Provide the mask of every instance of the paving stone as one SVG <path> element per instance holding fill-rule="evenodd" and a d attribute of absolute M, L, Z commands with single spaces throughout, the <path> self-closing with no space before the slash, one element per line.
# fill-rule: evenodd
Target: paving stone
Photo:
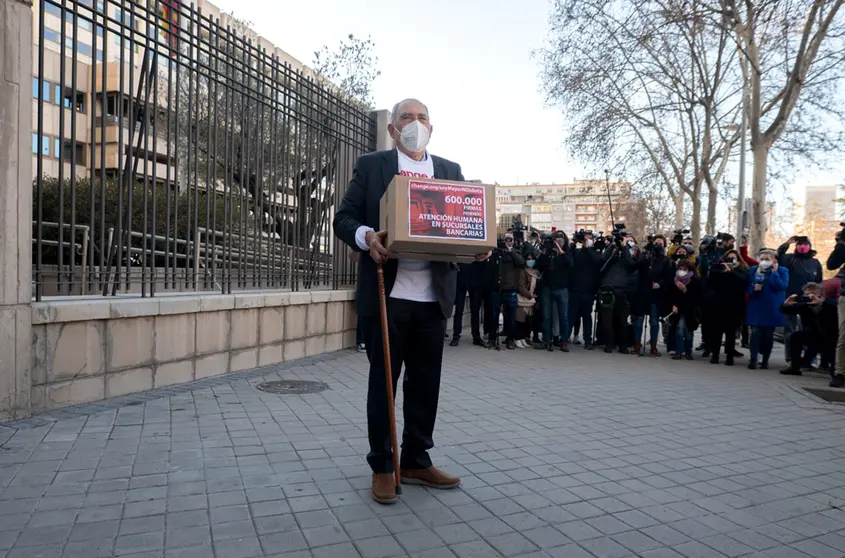
<path fill-rule="evenodd" d="M 845 514 L 830 507 L 845 503 L 840 437 L 845 416 L 796 394 L 789 380 L 768 372 L 730 374 L 699 361 L 685 364 L 683 375 L 669 359 L 634 359 L 590 353 L 573 346 L 562 375 L 560 356 L 529 350 L 494 354 L 463 346 L 446 351 L 433 459 L 442 468 L 463 476 L 463 488 L 449 492 L 409 487 L 395 506 L 380 506 L 370 501 L 364 407 L 368 371 L 365 357 L 348 351 L 170 388 L 144 395 L 70 408 L 0 429 L 0 556 L 128 556 L 165 558 L 283 556 L 294 558 L 345 556 L 496 556 L 688 558 L 696 556 L 829 557 L 845 548 Z M 270 398 L 251 387 L 258 378 L 302 376 L 328 382 L 333 389 L 320 397 Z M 466 371 L 484 371 L 484 382 Z M 808 376 L 800 382 L 824 384 Z"/>

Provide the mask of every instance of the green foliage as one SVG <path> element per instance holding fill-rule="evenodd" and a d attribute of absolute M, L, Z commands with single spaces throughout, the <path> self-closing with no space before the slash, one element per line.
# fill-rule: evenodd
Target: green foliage
<path fill-rule="evenodd" d="M 146 229 L 148 234 L 153 233 L 153 215 L 155 215 L 155 234 L 164 236 L 169 221 L 171 238 L 190 239 L 196 218 L 199 228 L 214 228 L 222 231 L 226 222 L 226 212 L 223 198 L 219 195 L 216 200 L 210 200 L 205 192 L 192 193 L 189 204 L 188 192 L 177 193 L 172 187 L 169 192 L 165 184 L 160 183 L 155 186 L 138 182 L 131 188 L 132 208 L 131 228 L 133 232 L 143 232 L 145 224 L 144 208 L 146 196 Z M 103 186 L 99 177 L 95 180 L 92 199 L 89 178 L 77 178 L 75 192 L 75 205 L 72 196 L 71 179 L 66 179 L 60 189 L 58 179 L 46 176 L 42 182 L 42 220 L 46 223 L 58 223 L 61 214 L 66 225 L 70 225 L 74 206 L 76 225 L 92 226 L 91 242 L 99 246 L 101 233 L 101 220 L 104 220 L 103 235 L 107 240 L 109 229 L 117 227 L 119 214 L 122 210 L 123 228 L 127 226 L 126 222 L 130 188 L 124 183 L 122 197 L 116 177 L 107 178 Z M 233 199 L 232 225 L 236 226 L 244 216 L 237 199 Z M 43 237 L 49 239 L 58 239 L 58 232 L 56 227 L 43 227 Z M 33 219 L 37 218 L 37 182 L 33 198 Z M 133 245 L 141 246 L 141 239 L 133 239 Z M 164 243 L 159 241 L 160 248 L 164 248 Z M 63 198 L 60 205 L 60 191 Z M 65 240 L 69 238 L 66 229 Z"/>
<path fill-rule="evenodd" d="M 374 80 L 382 73 L 377 69 L 378 59 L 373 53 L 375 44 L 369 36 L 366 40 L 361 40 L 350 34 L 345 42 L 341 41 L 336 51 L 331 51 L 325 46 L 314 54 L 313 66 L 316 73 L 320 76 L 332 82 L 342 91 L 354 99 L 369 107 L 374 106 L 372 88 Z"/>

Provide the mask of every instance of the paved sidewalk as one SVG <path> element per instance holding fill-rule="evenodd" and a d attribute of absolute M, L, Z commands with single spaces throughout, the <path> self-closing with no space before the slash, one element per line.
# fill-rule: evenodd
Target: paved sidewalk
<path fill-rule="evenodd" d="M 0 558 L 132 556 L 138 558 L 359 557 L 602 557 L 685 558 L 750 556 L 778 558 L 845 557 L 845 407 L 824 404 L 798 389 L 803 385 L 824 386 L 823 379 L 781 378 L 776 371 L 751 371 L 708 364 L 590 353 L 576 347 L 570 355 L 529 350 L 496 352 L 465 346 L 447 350 L 434 457 L 436 464 L 463 477 L 463 489 L 443 493 L 407 486 L 399 504 L 385 508 L 370 501 L 365 421 L 366 359 L 360 354 L 345 352 L 59 412 L 0 427 Z M 278 378 L 326 381 L 330 390 L 310 395 L 272 395 L 253 388 L 260 380 Z"/>

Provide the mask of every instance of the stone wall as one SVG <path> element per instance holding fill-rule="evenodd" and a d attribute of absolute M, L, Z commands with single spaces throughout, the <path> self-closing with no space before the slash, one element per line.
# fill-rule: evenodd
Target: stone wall
<path fill-rule="evenodd" d="M 139 392 L 207 377 L 264 366 L 355 346 L 356 321 L 353 290 L 282 293 L 249 293 L 226 295 L 163 296 L 152 299 L 123 299 L 81 298 L 32 304 L 32 412 Z"/>
<path fill-rule="evenodd" d="M 192 381 L 198 379 L 275 364 L 355 346 L 356 316 L 353 290 L 274 293 L 241 293 L 229 295 L 167 295 L 154 298 L 119 298 L 81 297 L 32 303 L 31 409 L 33 413 L 79 403 L 86 403 Z M 467 303 L 464 321 L 466 334 L 470 323 Z M 452 332 L 450 319 L 447 331 Z"/>

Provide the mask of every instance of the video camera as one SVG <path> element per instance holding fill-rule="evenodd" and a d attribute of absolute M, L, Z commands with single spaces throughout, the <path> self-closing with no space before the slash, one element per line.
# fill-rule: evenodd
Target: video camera
<path fill-rule="evenodd" d="M 611 230 L 611 235 L 614 240 L 617 244 L 621 245 L 625 236 L 626 236 L 625 229 L 625 223 L 615 223 L 612 232 Z"/>
<path fill-rule="evenodd" d="M 529 228 L 525 225 L 520 222 L 515 222 L 511 228 L 507 232 L 513 234 L 514 240 L 516 244 L 524 242 L 525 238 L 525 233 Z"/>
<path fill-rule="evenodd" d="M 548 235 L 547 235 L 543 241 L 543 247 L 545 250 L 549 250 L 553 249 L 553 244 L 556 240 L 561 239 L 565 236 L 562 231 L 556 231 Z M 562 247 L 562 249 L 566 250 L 566 247 Z"/>
<path fill-rule="evenodd" d="M 593 236 L 593 231 L 589 229 L 584 229 L 582 228 L 574 233 L 573 238 L 574 242 L 583 244 L 586 240 L 587 235 Z"/>
<path fill-rule="evenodd" d="M 691 233 L 690 229 L 674 229 L 674 235 L 672 239 L 672 243 L 678 245 L 682 244 L 685 237 Z"/>

